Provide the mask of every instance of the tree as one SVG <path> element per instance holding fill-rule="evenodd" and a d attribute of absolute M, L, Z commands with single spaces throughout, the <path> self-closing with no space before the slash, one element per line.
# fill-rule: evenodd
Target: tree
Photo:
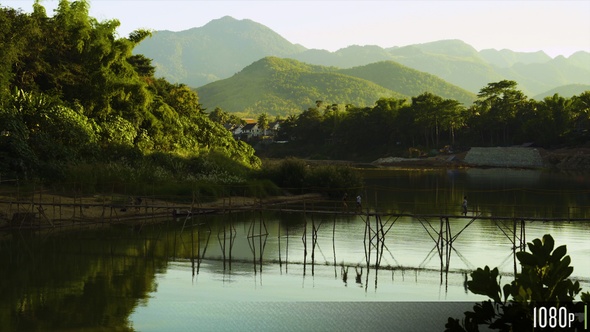
<path fill-rule="evenodd" d="M 578 96 L 572 96 L 572 114 L 573 120 L 572 124 L 573 126 L 572 130 L 575 136 L 576 140 L 581 142 L 586 141 L 590 138 L 590 91 L 586 91 Z"/>
<path fill-rule="evenodd" d="M 452 99 L 445 99 L 440 105 L 442 113 L 441 124 L 442 127 L 446 128 L 449 132 L 451 144 L 454 145 L 455 143 L 455 135 L 456 129 L 464 125 L 466 118 L 465 109 L 460 102 Z"/>
<path fill-rule="evenodd" d="M 139 55 L 134 55 L 128 58 L 127 60 L 133 67 L 138 74 L 143 77 L 152 77 L 155 73 L 155 67 L 151 63 L 152 60 L 148 58 L 141 54 L 137 54 Z"/>
<path fill-rule="evenodd" d="M 490 139 L 489 144 L 491 145 L 495 144 L 499 141 L 505 144 L 510 144 L 512 140 L 512 132 L 516 131 L 515 120 L 518 109 L 524 106 L 528 101 L 525 95 L 520 91 L 516 89 L 517 83 L 514 81 L 504 80 L 499 82 L 489 83 L 486 87 L 482 88 L 478 94 L 479 99 L 475 101 L 474 108 L 479 115 L 477 125 L 482 130 L 486 130 L 483 128 L 489 128 Z"/>
<path fill-rule="evenodd" d="M 267 113 L 263 113 L 261 114 L 260 114 L 257 120 L 258 126 L 263 132 L 263 135 L 266 135 L 266 131 L 269 127 L 269 118 Z"/>
<path fill-rule="evenodd" d="M 216 107 L 208 116 L 213 122 L 224 125 L 225 124 L 229 122 L 230 116 L 229 114 L 218 107 Z"/>
<path fill-rule="evenodd" d="M 416 97 L 413 97 L 411 107 L 415 114 L 415 120 L 418 126 L 422 128 L 425 139 L 425 145 L 429 147 L 431 142 L 435 146 L 439 146 L 439 134 L 440 124 L 442 116 L 441 107 L 443 103 L 443 98 L 428 92 L 426 92 Z"/>

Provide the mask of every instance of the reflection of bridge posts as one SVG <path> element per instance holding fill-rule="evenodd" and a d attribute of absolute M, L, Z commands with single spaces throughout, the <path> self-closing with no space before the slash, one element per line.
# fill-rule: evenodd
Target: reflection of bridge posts
<path fill-rule="evenodd" d="M 304 200 L 304 208 L 303 212 L 304 222 L 304 227 L 302 236 L 302 240 L 304 248 L 304 252 L 303 269 L 303 274 L 305 277 L 306 273 L 307 251 L 307 224 L 306 207 L 306 203 Z"/>
<path fill-rule="evenodd" d="M 258 261 L 259 259 L 259 272 L 262 273 L 263 252 L 265 247 L 268 234 L 268 230 L 262 216 L 262 210 L 259 210 L 260 216 L 258 223 L 258 234 L 255 234 L 256 228 L 256 218 L 253 219 L 249 227 L 248 232 L 248 243 L 253 254 L 254 273 L 257 274 L 257 261 L 256 246 L 255 239 L 258 238 L 259 254 Z M 265 233 L 263 233 L 263 226 L 264 230 Z"/>
<path fill-rule="evenodd" d="M 218 230 L 217 238 L 219 243 L 222 254 L 223 264 L 223 270 L 226 270 L 226 260 L 229 265 L 229 269 L 231 270 L 232 255 L 232 251 L 235 238 L 236 238 L 237 232 L 232 222 L 230 220 L 229 226 L 224 223 L 223 226 L 223 240 L 221 237 L 221 230 Z M 229 240 L 229 250 L 226 250 L 227 244 Z M 226 255 L 226 251 L 228 252 L 229 260 L 227 260 Z M 229 229 L 229 235 L 227 234 Z"/>
<path fill-rule="evenodd" d="M 196 274 L 198 274 L 200 269 L 200 265 L 205 256 L 211 235 L 211 230 L 208 224 L 202 224 L 198 224 L 197 231 L 197 252 L 196 263 L 197 261 L 196 270 Z M 193 277 L 195 276 L 195 267 L 194 244 L 194 232 L 195 231 L 191 230 L 191 261 Z M 206 225 L 208 229 L 207 232 L 207 239 L 204 246 L 202 254 L 201 253 L 201 229 Z"/>

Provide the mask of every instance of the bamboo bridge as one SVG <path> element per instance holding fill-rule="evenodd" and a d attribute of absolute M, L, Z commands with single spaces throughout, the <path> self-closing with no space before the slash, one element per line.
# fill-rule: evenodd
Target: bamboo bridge
<path fill-rule="evenodd" d="M 342 205 L 342 201 L 304 198 L 299 200 L 281 201 L 256 201 L 249 205 L 229 199 L 218 205 L 192 203 L 188 204 L 175 204 L 148 198 L 133 198 L 124 203 L 114 204 L 105 200 L 101 202 L 89 202 L 82 199 L 75 199 L 65 202 L 54 198 L 50 200 L 39 198 L 29 200 L 0 200 L 0 224 L 4 218 L 5 223 L 0 229 L 6 231 L 56 229 L 72 229 L 94 227 L 102 227 L 119 224 L 130 225 L 139 232 L 147 224 L 174 220 L 178 225 L 182 224 L 181 234 L 186 227 L 207 227 L 205 223 L 199 222 L 199 218 L 209 214 L 226 215 L 236 213 L 254 213 L 248 231 L 248 239 L 253 256 L 258 258 L 253 261 L 262 270 L 264 245 L 262 239 L 268 235 L 267 225 L 262 216 L 263 212 L 278 213 L 298 213 L 304 216 L 305 223 L 301 237 L 304 249 L 304 274 L 307 264 L 308 246 L 311 250 L 311 261 L 312 275 L 315 261 L 314 255 L 321 223 L 314 216 L 323 215 L 334 219 L 352 217 L 363 221 L 366 265 L 379 270 L 383 253 L 387 250 L 385 240 L 398 220 L 404 218 L 420 224 L 426 234 L 433 242 L 433 251 L 438 254 L 440 261 L 441 283 L 443 273 L 448 273 L 454 242 L 477 220 L 486 220 L 494 222 L 498 229 L 510 243 L 513 256 L 514 273 L 518 272 L 515 252 L 526 250 L 526 224 L 532 222 L 590 222 L 590 217 L 553 217 L 549 218 L 534 216 L 496 216 L 473 210 L 464 215 L 449 213 L 435 213 L 425 214 L 402 212 L 380 212 L 370 208 L 358 209 Z M 235 228 L 224 226 L 217 236 L 223 257 L 224 267 L 228 256 L 230 267 L 233 241 L 236 235 Z M 201 255 L 200 241 L 196 241 L 198 254 L 196 260 L 197 271 L 204 254 Z M 465 221 L 459 224 L 450 221 Z M 279 246 L 281 236 L 279 227 Z"/>

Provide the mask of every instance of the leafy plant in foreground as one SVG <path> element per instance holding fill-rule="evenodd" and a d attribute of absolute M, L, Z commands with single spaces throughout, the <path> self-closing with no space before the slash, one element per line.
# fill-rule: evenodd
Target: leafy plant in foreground
<path fill-rule="evenodd" d="M 573 271 L 570 257 L 565 255 L 567 251 L 565 244 L 554 249 L 554 239 L 547 233 L 542 240 L 536 239 L 527 244 L 530 252 L 519 252 L 515 254 L 522 267 L 522 272 L 516 275 L 514 281 L 500 288 L 498 277 L 499 273 L 497 267 L 492 270 L 487 266 L 483 269 L 479 268 L 471 274 L 472 279 L 467 284 L 469 290 L 474 293 L 484 295 L 491 299 L 476 304 L 471 311 L 465 312 L 465 318 L 461 324 L 459 320 L 449 317 L 445 331 L 479 331 L 479 326 L 483 325 L 490 329 L 505 331 L 532 331 L 534 326 L 533 315 L 535 308 L 558 308 L 565 307 L 568 313 L 580 313 L 584 311 L 584 306 L 582 302 L 574 303 L 575 297 L 580 293 L 581 289 L 578 281 L 574 282 L 568 278 Z M 583 325 L 577 317 L 572 325 L 568 325 L 567 330 L 581 329 Z M 581 296 L 582 301 L 586 303 L 590 302 L 590 293 L 584 292 Z M 535 332 L 543 329 L 536 328 Z"/>

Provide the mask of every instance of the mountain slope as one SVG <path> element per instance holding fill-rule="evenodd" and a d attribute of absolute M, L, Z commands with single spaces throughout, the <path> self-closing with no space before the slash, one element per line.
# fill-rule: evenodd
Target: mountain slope
<path fill-rule="evenodd" d="M 572 63 L 565 58 L 561 56 L 544 63 L 535 63 L 527 64 L 519 63 L 509 68 L 504 69 L 500 71 L 507 78 L 518 82 L 520 86 L 525 86 L 530 94 L 538 94 L 551 89 L 565 85 L 574 84 L 590 84 L 590 70 L 576 65 Z"/>
<path fill-rule="evenodd" d="M 578 84 L 570 84 L 572 85 L 567 85 L 555 88 L 540 94 L 533 97 L 534 100 L 540 101 L 547 97 L 553 96 L 556 93 L 563 97 L 570 98 L 575 95 L 579 95 L 584 92 L 590 91 L 590 85 Z"/>
<path fill-rule="evenodd" d="M 229 77 L 251 63 L 270 54 L 277 56 L 285 56 L 305 50 L 302 46 L 293 44 L 265 26 L 250 20 L 238 20 L 228 16 L 210 22 L 204 26 L 179 32 L 161 31 L 155 32 L 153 37 L 145 40 L 135 49 L 134 54 L 143 54 L 152 59 L 157 71 L 158 76 L 164 76 L 170 81 L 176 83 L 180 82 L 195 87 L 223 78 Z"/>
<path fill-rule="evenodd" d="M 394 57 L 394 61 L 415 69 L 435 75 L 470 92 L 476 93 L 489 83 L 499 81 L 505 79 L 497 71 L 480 56 L 474 48 L 463 42 L 458 40 L 447 40 L 437 42 L 415 45 L 398 48 L 387 49 Z"/>
<path fill-rule="evenodd" d="M 296 60 L 271 57 L 266 57 L 252 64 L 230 78 L 208 84 L 197 89 L 201 104 L 210 109 L 219 107 L 226 111 L 231 112 L 258 114 L 266 112 L 272 115 L 286 115 L 292 112 L 299 112 L 315 104 L 317 100 L 340 104 L 353 104 L 357 106 L 372 106 L 380 97 L 392 97 L 409 99 L 408 97 L 385 88 L 367 80 L 338 73 L 338 68 L 305 64 Z"/>
<path fill-rule="evenodd" d="M 340 73 L 365 79 L 386 88 L 408 96 L 417 96 L 425 92 L 429 92 L 440 96 L 444 98 L 457 100 L 466 105 L 470 105 L 476 98 L 475 94 L 453 85 L 436 76 L 409 68 L 392 61 L 385 61 L 362 66 L 340 70 Z"/>
<path fill-rule="evenodd" d="M 538 63 L 545 63 L 551 60 L 552 58 L 542 51 L 534 52 L 516 52 L 506 49 L 499 50 L 491 49 L 480 50 L 479 54 L 490 64 L 500 68 L 507 68 L 519 63 L 527 64 Z"/>
<path fill-rule="evenodd" d="M 340 49 L 335 52 L 330 52 L 323 50 L 318 50 L 314 49 L 295 54 L 290 57 L 299 61 L 318 65 L 331 66 L 335 66 L 341 68 L 349 68 L 382 61 L 393 60 L 392 55 L 384 49 L 378 46 L 363 46 L 353 45 L 345 48 Z"/>

